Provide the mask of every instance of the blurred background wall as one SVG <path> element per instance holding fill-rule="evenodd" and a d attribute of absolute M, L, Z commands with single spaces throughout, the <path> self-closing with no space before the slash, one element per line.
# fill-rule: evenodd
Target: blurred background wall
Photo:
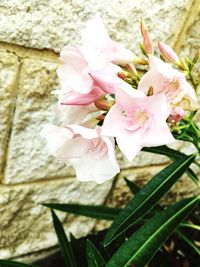
<path fill-rule="evenodd" d="M 116 0 L 106 0 L 102 1 L 86 0 L 0 0 L 0 7 L 0 258 L 15 258 L 30 255 L 37 255 L 34 253 L 50 248 L 56 244 L 56 238 L 53 230 L 49 211 L 39 204 L 46 201 L 63 202 L 75 202 L 89 204 L 105 204 L 120 206 L 129 198 L 130 194 L 123 181 L 122 176 L 125 176 L 142 184 L 169 162 L 167 158 L 142 152 L 132 163 L 128 163 L 119 153 L 118 157 L 122 168 L 122 173 L 114 180 L 101 185 L 93 183 L 80 183 L 75 179 L 73 170 L 58 162 L 47 154 L 45 144 L 39 135 L 41 129 L 46 122 L 56 121 L 52 112 L 54 96 L 49 93 L 59 87 L 56 74 L 59 52 L 63 46 L 80 42 L 79 28 L 82 23 L 92 18 L 96 12 L 100 12 L 111 37 L 132 49 L 135 53 L 139 53 L 138 45 L 141 40 L 139 25 L 140 19 L 143 18 L 150 29 L 151 35 L 155 43 L 159 40 L 166 42 L 174 47 L 177 52 L 190 56 L 199 48 L 200 24 L 200 1 L 184 0 L 132 0 L 128 1 Z M 60 218 L 65 222 L 65 228 L 78 236 L 86 234 L 94 228 L 101 229 L 105 225 L 83 217 L 65 216 L 59 213 Z M 176 184 L 171 193 L 167 195 L 165 201 L 172 201 L 184 195 L 194 195 L 195 185 L 186 177 Z M 180 144 L 175 145 L 189 154 L 191 148 Z"/>

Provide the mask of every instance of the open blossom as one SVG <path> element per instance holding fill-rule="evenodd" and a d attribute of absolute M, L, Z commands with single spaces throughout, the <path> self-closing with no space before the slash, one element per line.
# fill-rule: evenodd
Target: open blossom
<path fill-rule="evenodd" d="M 108 73 L 113 79 L 118 78 L 117 73 L 122 69 L 115 65 L 104 60 L 91 50 L 89 54 L 86 48 L 80 47 L 65 47 L 61 53 L 61 59 L 63 63 L 57 70 L 61 85 L 61 89 L 62 90 L 58 91 L 60 102 L 65 105 L 87 105 L 92 103 L 103 95 L 109 92 L 110 93 L 112 88 L 101 86 L 93 79 L 92 74 L 96 72 L 101 76 L 101 73 Z"/>
<path fill-rule="evenodd" d="M 95 181 L 98 183 L 102 183 L 109 179 L 113 178 L 119 171 L 119 167 L 115 156 L 114 143 L 114 139 L 109 137 L 101 136 L 99 134 L 99 129 L 89 129 L 81 126 L 75 125 L 69 125 L 65 127 L 60 127 L 52 125 L 46 125 L 40 135 L 45 138 L 47 142 L 47 146 L 49 153 L 66 163 L 70 163 L 75 169 L 77 178 L 82 181 Z"/>
<path fill-rule="evenodd" d="M 89 105 L 85 105 L 81 106 L 81 105 L 76 106 L 72 105 L 63 105 L 59 103 L 58 102 L 55 106 L 54 110 L 56 115 L 57 115 L 60 120 L 60 123 L 63 125 L 74 124 L 82 124 L 90 120 L 92 115 L 97 112 L 98 112 L 98 110 L 94 104 Z"/>
<path fill-rule="evenodd" d="M 94 49 L 98 52 L 100 56 L 104 58 L 108 61 L 116 64 L 123 65 L 133 62 L 134 56 L 134 54 L 130 51 L 111 39 L 108 34 L 105 28 L 102 20 L 98 14 L 92 19 L 92 20 L 88 21 L 82 35 L 82 39 L 83 45 L 89 48 L 90 49 Z"/>
<path fill-rule="evenodd" d="M 196 110 L 198 107 L 198 105 L 195 92 L 191 85 L 186 81 L 185 75 L 177 70 L 173 69 L 171 65 L 162 61 L 160 59 L 150 55 L 149 60 L 150 69 L 141 79 L 138 86 L 138 90 L 143 92 L 147 94 L 150 87 L 154 88 L 153 89 L 153 94 L 165 93 L 168 103 L 173 107 L 177 106 L 181 106 L 185 110 Z"/>
<path fill-rule="evenodd" d="M 116 91 L 116 103 L 110 110 L 106 116 L 102 128 L 102 134 L 109 136 L 114 136 L 120 149 L 130 162 L 143 147 L 158 146 L 174 142 L 174 139 L 166 122 L 167 118 L 170 114 L 165 95 L 162 92 L 161 94 L 147 97 L 143 93 L 128 87 L 124 88 L 118 88 Z"/>

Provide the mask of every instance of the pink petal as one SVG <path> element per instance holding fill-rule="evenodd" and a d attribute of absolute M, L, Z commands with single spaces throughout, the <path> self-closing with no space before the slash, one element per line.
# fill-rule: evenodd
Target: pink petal
<path fill-rule="evenodd" d="M 65 93 L 71 90 L 74 90 L 80 93 L 89 93 L 91 90 L 92 85 L 93 87 L 93 81 L 89 75 L 88 72 L 88 64 L 81 53 L 79 48 L 77 47 L 65 47 L 63 52 L 61 52 L 61 59 L 63 59 L 64 64 L 59 67 L 57 71 L 58 76 L 60 80 L 62 89 Z"/>
<path fill-rule="evenodd" d="M 61 104 L 66 105 L 87 105 L 91 104 L 96 100 L 98 99 L 106 93 L 99 88 L 101 87 L 95 86 L 89 93 L 83 94 L 79 93 L 75 91 L 71 91 L 65 94 L 61 101 Z"/>
<path fill-rule="evenodd" d="M 114 177 L 120 170 L 115 156 L 114 149 L 114 142 L 108 139 L 109 138 L 105 138 L 103 139 L 106 140 L 105 144 L 104 142 L 105 150 L 109 150 L 109 154 L 108 152 L 103 155 L 101 155 L 97 152 L 96 151 L 89 153 L 85 154 L 79 159 L 72 160 L 70 161 L 75 169 L 77 178 L 78 179 L 82 181 L 95 181 L 100 184 Z"/>

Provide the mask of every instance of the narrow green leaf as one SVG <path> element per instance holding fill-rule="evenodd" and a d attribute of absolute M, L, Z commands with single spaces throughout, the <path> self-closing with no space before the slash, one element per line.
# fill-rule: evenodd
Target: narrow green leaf
<path fill-rule="evenodd" d="M 187 172 L 188 176 L 192 179 L 190 180 L 194 180 L 192 181 L 195 182 L 199 187 L 200 185 L 199 178 L 198 177 L 191 168 L 188 168 Z"/>
<path fill-rule="evenodd" d="M 107 246 L 116 238 L 122 233 L 136 223 L 138 219 L 142 218 L 145 214 L 151 210 L 163 196 L 182 175 L 193 161 L 196 156 L 192 155 L 176 161 L 171 164 L 165 168 L 153 177 L 134 197 L 128 204 L 126 208 L 122 210 L 109 229 L 104 241 L 104 245 Z"/>
<path fill-rule="evenodd" d="M 65 262 L 67 267 L 75 267 L 77 266 L 75 258 L 73 254 L 73 252 L 70 244 L 68 239 L 66 235 L 63 227 L 57 216 L 53 210 L 51 210 L 52 214 L 53 222 L 56 233 L 58 240 L 60 248 L 64 257 Z"/>
<path fill-rule="evenodd" d="M 132 181 L 128 180 L 125 176 L 124 179 L 127 185 L 133 194 L 137 194 L 141 189 L 137 184 Z"/>
<path fill-rule="evenodd" d="M 92 218 L 101 219 L 112 220 L 116 218 L 116 217 L 122 209 L 109 207 L 101 206 L 96 206 L 76 204 L 66 204 L 46 203 L 42 204 L 42 205 L 52 209 L 56 209 L 57 210 L 84 216 Z"/>
<path fill-rule="evenodd" d="M 192 223 L 188 223 L 184 222 L 186 223 L 181 223 L 180 225 L 181 227 L 185 227 L 200 231 L 200 226 L 198 225 L 196 225 Z"/>
<path fill-rule="evenodd" d="M 151 259 L 157 251 L 164 243 L 175 230 L 181 222 L 197 205 L 199 201 L 199 198 L 189 198 L 181 201 L 169 207 L 165 210 L 158 214 L 157 214 L 149 220 L 137 231 L 120 247 L 107 264 L 106 267 L 117 267 L 115 266 L 126 267 L 131 266 L 144 267 Z"/>
<path fill-rule="evenodd" d="M 14 261 L 8 260 L 0 260 L 0 267 L 36 267 L 38 266 L 32 265 L 26 264 Z"/>
<path fill-rule="evenodd" d="M 179 237 L 185 241 L 200 257 L 200 249 L 196 246 L 194 242 L 192 241 L 187 237 L 179 230 L 176 230 L 176 232 L 179 236 Z"/>
<path fill-rule="evenodd" d="M 174 161 L 178 159 L 185 158 L 183 157 L 187 156 L 187 155 L 181 152 L 170 148 L 164 145 L 165 146 L 151 147 L 145 147 L 142 149 L 143 151 L 152 153 L 157 154 L 164 155 L 168 157 L 172 160 Z M 197 176 L 193 171 L 192 169 L 188 168 L 187 173 L 192 180 L 198 185 L 199 185 L 199 180 Z"/>
<path fill-rule="evenodd" d="M 164 146 L 152 147 L 145 147 L 141 150 L 143 151 L 152 153 L 157 154 L 164 155 L 168 157 L 173 160 L 181 159 L 182 158 L 186 156 L 187 156 L 187 155 L 179 151 L 172 149 L 167 146 L 163 145 Z"/>
<path fill-rule="evenodd" d="M 101 255 L 94 245 L 92 243 L 90 240 L 87 240 L 87 245 L 88 261 L 88 267 L 103 267 L 105 266 L 105 262 Z"/>
<path fill-rule="evenodd" d="M 137 194 L 141 189 L 138 185 L 137 187 L 137 184 L 132 181 L 129 180 L 125 177 L 124 176 L 125 181 L 127 184 L 129 188 L 133 194 Z M 156 213 L 154 212 L 162 211 L 163 209 L 163 207 L 161 205 L 157 204 L 152 208 L 152 212 Z"/>
<path fill-rule="evenodd" d="M 72 235 L 74 234 L 70 233 L 69 238 L 71 247 L 73 251 L 73 252 L 76 257 L 77 266 L 79 266 L 83 267 L 87 266 L 87 261 L 86 256 L 87 258 L 86 251 L 85 240 L 81 239 L 77 239 Z M 77 256 L 78 254 L 78 258 Z"/>

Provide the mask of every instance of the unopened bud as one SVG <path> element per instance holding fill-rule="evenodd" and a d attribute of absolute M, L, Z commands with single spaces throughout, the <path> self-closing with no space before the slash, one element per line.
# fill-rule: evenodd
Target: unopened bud
<path fill-rule="evenodd" d="M 152 96 L 154 94 L 154 90 L 153 86 L 150 86 L 147 92 L 147 96 Z"/>
<path fill-rule="evenodd" d="M 94 102 L 94 103 L 97 108 L 101 110 L 108 111 L 111 107 L 112 105 L 113 104 L 103 99 L 99 99 Z"/>
<path fill-rule="evenodd" d="M 143 41 L 145 52 L 148 54 L 153 54 L 153 47 L 152 42 L 149 35 L 147 27 L 143 20 L 141 20 L 140 29 L 141 29 L 141 33 L 143 37 Z"/>
<path fill-rule="evenodd" d="M 195 65 L 198 60 L 200 56 L 200 50 L 198 50 L 195 54 L 193 60 L 192 59 L 193 65 L 194 63 Z"/>
<path fill-rule="evenodd" d="M 177 64 L 180 64 L 180 60 L 178 56 L 172 48 L 166 44 L 162 42 L 158 42 L 158 46 L 161 53 L 164 58 L 170 62 Z"/>
<path fill-rule="evenodd" d="M 127 70 L 131 72 L 137 76 L 138 76 L 138 73 L 136 69 L 134 64 L 132 63 L 130 63 L 126 65 Z"/>
<path fill-rule="evenodd" d="M 148 61 L 144 59 L 137 57 L 139 56 L 134 55 L 133 61 L 135 64 L 148 65 Z"/>
<path fill-rule="evenodd" d="M 102 114 L 98 116 L 95 118 L 99 121 L 103 121 L 105 119 L 105 115 Z"/>
<path fill-rule="evenodd" d="M 123 80 L 125 80 L 126 76 L 127 75 L 123 72 L 119 72 L 118 71 L 117 76 Z"/>
<path fill-rule="evenodd" d="M 186 62 L 185 63 L 185 59 L 180 59 L 180 63 L 177 64 L 177 65 L 180 69 L 184 71 L 188 71 L 188 66 Z"/>
<path fill-rule="evenodd" d="M 180 107 L 175 107 L 172 111 L 169 117 L 168 121 L 172 123 L 176 123 L 180 121 L 185 115 L 185 114 L 184 110 Z"/>

